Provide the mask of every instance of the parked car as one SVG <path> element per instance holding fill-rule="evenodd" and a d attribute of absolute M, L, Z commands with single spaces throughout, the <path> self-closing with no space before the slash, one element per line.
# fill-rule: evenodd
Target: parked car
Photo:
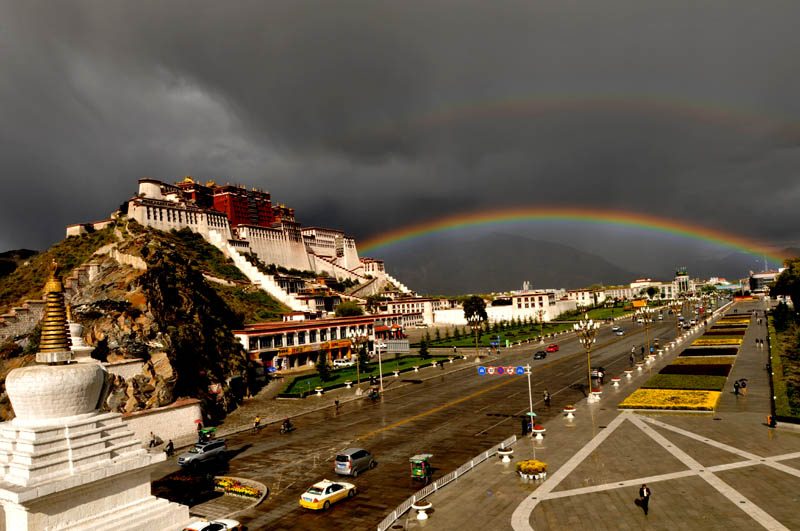
<path fill-rule="evenodd" d="M 183 466 L 196 466 L 214 459 L 224 457 L 227 447 L 225 439 L 212 439 L 212 440 L 196 444 L 193 448 L 178 456 L 178 465 Z"/>
<path fill-rule="evenodd" d="M 559 346 L 556 344 L 551 344 L 546 347 L 546 352 L 555 352 L 559 351 Z"/>
<path fill-rule="evenodd" d="M 333 362 L 333 368 L 335 369 L 349 367 L 355 365 L 355 360 L 351 359 L 343 358 L 341 359 L 335 359 Z"/>
<path fill-rule="evenodd" d="M 316 483 L 300 496 L 299 503 L 302 507 L 315 510 L 327 510 L 333 504 L 343 499 L 353 497 L 356 493 L 356 488 L 353 484 L 342 482 L 335 482 L 325 479 Z"/>
<path fill-rule="evenodd" d="M 236 520 L 224 519 L 210 521 L 202 520 L 191 523 L 184 527 L 183 531 L 240 531 L 242 528 L 241 524 Z"/>
<path fill-rule="evenodd" d="M 541 359 L 545 359 L 547 355 L 547 353 L 545 350 L 541 350 L 537 352 L 536 352 L 534 356 L 534 359 L 537 360 Z"/>
<path fill-rule="evenodd" d="M 601 371 L 604 375 L 606 371 L 603 366 L 598 366 L 596 367 L 592 367 L 590 373 L 592 378 L 599 378 L 599 375 Z"/>
<path fill-rule="evenodd" d="M 371 453 L 364 449 L 358 448 L 349 448 L 338 453 L 335 457 L 335 462 L 334 471 L 339 474 L 344 475 L 349 475 L 353 477 L 357 477 L 359 473 L 371 469 L 375 467 L 375 462 Z"/>

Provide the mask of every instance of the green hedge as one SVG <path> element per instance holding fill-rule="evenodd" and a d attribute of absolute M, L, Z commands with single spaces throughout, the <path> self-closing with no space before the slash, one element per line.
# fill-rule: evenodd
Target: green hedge
<path fill-rule="evenodd" d="M 793 407 L 789 396 L 787 383 L 784 377 L 784 372 L 783 361 L 781 355 L 782 354 L 774 324 L 772 315 L 768 316 L 768 329 L 773 391 L 775 412 L 776 417 L 780 421 L 796 423 L 800 423 L 800 412 L 797 407 Z"/>
<path fill-rule="evenodd" d="M 727 377 L 723 376 L 694 375 L 682 374 L 657 374 L 649 379 L 642 387 L 644 389 L 671 389 L 696 390 L 721 391 L 725 386 Z"/>
<path fill-rule="evenodd" d="M 355 384 L 357 380 L 357 373 L 356 366 L 331 371 L 331 379 L 322 383 L 317 373 L 294 377 L 278 395 L 279 398 L 304 398 L 315 392 L 315 387 L 320 386 L 326 391 L 346 386 L 344 382 L 350 380 Z M 449 357 L 441 356 L 435 356 L 425 359 L 415 356 L 408 356 L 382 361 L 383 377 L 392 377 L 393 369 L 399 369 L 401 373 L 413 370 L 413 366 L 417 365 L 421 368 L 430 365 L 435 361 L 448 361 Z M 368 381 L 370 375 L 379 376 L 378 362 L 372 362 L 360 368 L 361 382 Z"/>

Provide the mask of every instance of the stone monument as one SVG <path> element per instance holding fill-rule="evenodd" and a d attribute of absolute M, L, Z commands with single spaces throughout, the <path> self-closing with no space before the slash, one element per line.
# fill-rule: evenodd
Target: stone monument
<path fill-rule="evenodd" d="M 107 393 L 107 373 L 100 363 L 75 363 L 71 349 L 62 284 L 58 274 L 58 266 L 54 263 L 45 290 L 47 304 L 36 365 L 12 370 L 6 378 L 6 388 L 15 416 L 13 420 L 0 424 L 0 530 L 120 530 L 137 529 L 160 530 L 181 529 L 189 519 L 188 508 L 151 495 L 149 465 L 164 460 L 166 456 L 160 452 L 152 454 L 143 449 L 117 413 L 102 413 L 98 410 Z"/>

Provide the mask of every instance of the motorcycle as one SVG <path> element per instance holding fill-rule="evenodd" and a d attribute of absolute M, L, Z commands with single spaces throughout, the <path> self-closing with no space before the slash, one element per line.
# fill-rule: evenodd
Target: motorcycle
<path fill-rule="evenodd" d="M 287 425 L 283 424 L 280 428 L 280 432 L 281 434 L 285 434 L 295 430 L 296 429 L 294 425 Z"/>

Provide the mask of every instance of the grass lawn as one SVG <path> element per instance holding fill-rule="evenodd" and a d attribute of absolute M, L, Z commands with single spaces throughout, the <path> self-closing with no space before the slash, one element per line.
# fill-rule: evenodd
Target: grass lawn
<path fill-rule="evenodd" d="M 694 390 L 721 391 L 724 387 L 728 376 L 699 375 L 681 374 L 657 374 L 642 385 L 642 389 L 673 389 Z"/>
<path fill-rule="evenodd" d="M 497 341 L 497 336 L 500 335 L 500 347 L 505 349 L 505 341 L 514 342 L 534 339 L 538 341 L 539 337 L 540 329 L 539 325 L 534 324 L 523 326 L 510 328 L 497 332 L 484 332 L 481 336 L 478 343 L 480 347 L 489 347 L 491 341 Z M 432 339 L 429 346 L 434 347 L 450 347 L 455 346 L 461 348 L 475 347 L 475 338 L 473 334 L 466 336 L 462 336 L 458 339 L 447 339 L 443 338 L 439 340 Z M 545 324 L 543 328 L 545 336 L 552 333 L 571 329 L 573 325 L 566 323 L 561 324 Z M 415 348 L 420 344 L 414 344 Z"/>
<path fill-rule="evenodd" d="M 775 413 L 779 420 L 783 419 L 790 422 L 800 423 L 800 358 L 797 354 L 797 329 L 793 327 L 779 333 L 775 329 L 773 316 L 770 314 L 768 322 L 770 355 L 772 368 L 772 380 L 775 398 L 774 399 Z"/>
<path fill-rule="evenodd" d="M 293 395 L 303 395 L 314 391 L 315 387 L 320 386 L 327 390 L 343 386 L 345 381 L 357 382 L 357 368 L 354 366 L 331 371 L 331 378 L 323 383 L 317 374 L 294 377 L 281 392 L 280 396 Z M 422 367 L 430 364 L 435 360 L 448 360 L 447 356 L 432 356 L 427 359 L 423 359 L 418 356 L 405 356 L 394 359 L 383 360 L 382 367 L 384 377 L 391 376 L 393 370 L 398 369 L 402 372 L 409 370 L 416 365 Z M 379 372 L 378 362 L 375 361 L 360 367 L 361 382 L 368 380 L 370 375 L 378 376 Z"/>

